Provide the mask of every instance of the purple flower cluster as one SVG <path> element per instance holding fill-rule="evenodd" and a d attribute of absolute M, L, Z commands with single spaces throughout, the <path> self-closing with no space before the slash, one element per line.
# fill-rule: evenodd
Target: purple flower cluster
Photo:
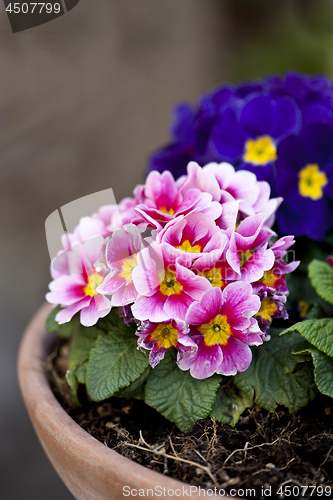
<path fill-rule="evenodd" d="M 257 180 L 254 174 L 245 170 L 237 171 L 228 163 L 210 163 L 201 168 L 196 162 L 189 162 L 187 174 L 176 181 L 169 171 L 150 173 L 145 184 L 135 187 L 133 198 L 126 198 L 117 206 L 104 206 L 90 217 L 83 217 L 74 232 L 63 239 L 64 250 L 58 254 L 56 270 L 52 269 L 53 279 L 46 300 L 63 308 L 56 314 L 56 321 L 66 324 L 78 311 L 83 326 L 91 326 L 110 312 L 112 306 L 121 307 L 120 311 L 126 322 L 135 321 L 138 325 L 138 348 L 150 351 L 149 360 L 152 368 L 162 360 L 167 349 L 176 348 L 178 352 L 177 364 L 181 370 L 189 370 L 193 378 L 204 379 L 215 373 L 233 375 L 248 368 L 251 361 L 250 345 L 259 345 L 269 338 L 267 332 L 273 318 L 285 318 L 287 314 L 284 306 L 288 292 L 284 274 L 294 271 L 299 262 L 286 263 L 284 258 L 294 241 L 292 236 L 286 236 L 274 242 L 272 228 L 276 211 L 282 200 L 278 198 L 270 198 L 270 188 L 267 182 Z"/>
<path fill-rule="evenodd" d="M 244 169 L 255 173 L 258 179 L 269 182 L 273 195 L 283 197 L 284 201 L 277 214 L 279 229 L 283 234 L 292 233 L 298 236 L 305 235 L 316 240 L 322 240 L 333 225 L 333 83 L 324 76 L 311 77 L 290 71 L 284 77 L 274 76 L 265 80 L 239 86 L 225 85 L 203 96 L 196 107 L 183 103 L 176 107 L 171 131 L 172 139 L 171 144 L 155 153 L 151 158 L 150 169 L 159 171 L 170 170 L 176 178 L 184 174 L 189 161 L 195 161 L 202 165 L 212 162 L 229 162 L 237 169 Z"/>

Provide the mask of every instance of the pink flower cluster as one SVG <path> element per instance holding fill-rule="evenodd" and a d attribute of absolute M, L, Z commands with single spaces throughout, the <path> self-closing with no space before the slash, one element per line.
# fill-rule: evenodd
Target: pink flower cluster
<path fill-rule="evenodd" d="M 79 310 L 81 324 L 90 326 L 109 313 L 112 306 L 122 307 L 126 322 L 132 319 L 138 323 L 138 347 L 150 351 L 149 358 L 152 368 L 162 359 L 167 349 L 174 347 L 178 352 L 177 364 L 181 370 L 189 370 L 193 378 L 204 379 L 214 374 L 233 375 L 248 368 L 251 361 L 250 345 L 259 345 L 269 338 L 267 331 L 273 318 L 285 318 L 287 314 L 284 306 L 288 292 L 284 275 L 294 270 L 299 262 L 286 263 L 284 258 L 295 240 L 290 235 L 271 243 L 271 238 L 277 235 L 271 229 L 281 198 L 271 199 L 269 183 L 258 181 L 253 173 L 246 171 L 236 171 L 231 165 L 211 163 L 203 167 L 190 161 L 187 175 L 175 181 L 170 172 L 151 172 L 144 185 L 136 186 L 133 197 L 125 199 L 117 206 L 102 206 L 97 214 L 82 218 L 74 233 L 63 239 L 64 251 L 60 252 L 47 300 L 63 307 L 55 319 L 60 323 L 68 322 Z"/>

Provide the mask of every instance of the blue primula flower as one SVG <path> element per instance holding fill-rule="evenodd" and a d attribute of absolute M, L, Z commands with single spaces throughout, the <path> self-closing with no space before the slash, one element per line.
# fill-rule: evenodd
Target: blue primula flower
<path fill-rule="evenodd" d="M 279 96 L 288 96 L 294 99 L 302 111 L 303 126 L 313 123 L 321 122 L 326 123 L 331 123 L 333 115 L 333 86 L 328 77 L 322 75 L 311 76 L 299 74 L 293 71 L 289 71 L 284 77 L 276 76 L 270 77 L 267 82 L 267 87 L 271 96 L 275 98 Z"/>
<path fill-rule="evenodd" d="M 296 236 L 304 235 L 316 240 L 323 240 L 327 232 L 333 228 L 333 128 L 330 124 L 318 123 L 308 125 L 296 136 L 291 136 L 282 141 L 278 148 L 278 160 L 276 164 L 276 169 L 278 173 L 276 190 L 285 199 L 276 215 L 280 231 L 285 234 L 292 233 Z"/>
<path fill-rule="evenodd" d="M 192 160 L 203 166 L 210 162 L 231 162 L 236 170 L 245 169 L 253 172 L 259 180 L 266 180 L 271 186 L 273 196 L 282 196 L 287 200 L 281 207 L 277 218 L 281 232 L 307 235 L 315 239 L 323 239 L 327 231 L 332 229 L 333 211 L 330 195 L 332 172 L 330 167 L 332 152 L 329 145 L 333 142 L 333 84 L 326 76 L 309 76 L 290 71 L 284 76 L 272 76 L 264 80 L 250 82 L 236 86 L 225 85 L 215 89 L 201 98 L 197 107 L 184 103 L 175 108 L 174 122 L 171 128 L 172 141 L 169 145 L 156 152 L 151 158 L 149 170 L 170 170 L 176 179 L 186 173 L 187 163 Z M 304 182 L 311 183 L 319 189 L 317 194 L 307 195 Z M 304 149 L 302 160 L 294 156 L 293 148 L 302 149 L 300 143 Z M 319 151 L 320 140 L 326 142 L 325 151 Z M 301 172 L 308 165 L 318 165 L 317 171 L 314 167 Z M 287 212 L 292 205 L 294 214 Z M 297 203 L 304 208 L 298 210 Z M 301 213 L 308 215 L 302 219 Z"/>
<path fill-rule="evenodd" d="M 213 145 L 211 139 L 213 130 L 223 119 L 223 113 L 225 109 L 234 109 L 239 107 L 239 103 L 252 94 L 263 92 L 265 82 L 260 81 L 243 84 L 239 86 L 225 85 L 214 90 L 201 98 L 197 106 L 193 106 L 188 103 L 182 103 L 175 107 L 173 114 L 173 123 L 170 128 L 170 133 L 172 137 L 172 142 L 154 153 L 151 157 L 149 170 L 156 170 L 160 172 L 168 169 L 176 178 L 186 174 L 186 168 L 189 161 L 195 161 L 201 165 L 214 161 L 224 160 Z"/>
<path fill-rule="evenodd" d="M 273 182 L 274 166 L 277 156 L 277 148 L 280 141 L 290 134 L 296 133 L 300 130 L 302 122 L 301 113 L 296 103 L 288 97 L 279 97 L 275 99 L 266 95 L 255 95 L 246 99 L 238 109 L 225 108 L 220 124 L 216 125 L 212 131 L 211 142 L 211 147 L 215 151 L 220 160 L 225 160 L 237 165 L 241 169 L 246 169 L 254 172 L 259 180 L 266 180 L 271 183 Z"/>

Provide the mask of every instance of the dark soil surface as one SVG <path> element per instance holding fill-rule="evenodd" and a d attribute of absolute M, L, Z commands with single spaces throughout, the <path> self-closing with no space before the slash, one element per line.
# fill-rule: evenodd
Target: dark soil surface
<path fill-rule="evenodd" d="M 220 424 L 210 419 L 200 420 L 191 432 L 184 434 L 152 408 L 138 400 L 112 398 L 102 403 L 89 403 L 84 393 L 80 394 L 83 408 L 73 408 L 65 376 L 67 361 L 67 345 L 58 343 L 47 362 L 47 370 L 50 382 L 56 396 L 69 415 L 84 429 L 99 441 L 132 460 L 161 473 L 202 488 L 223 489 L 230 495 L 245 498 L 320 498 L 333 498 L 333 399 L 320 395 L 307 407 L 292 416 L 281 407 L 274 413 L 256 407 L 245 412 L 235 428 Z"/>

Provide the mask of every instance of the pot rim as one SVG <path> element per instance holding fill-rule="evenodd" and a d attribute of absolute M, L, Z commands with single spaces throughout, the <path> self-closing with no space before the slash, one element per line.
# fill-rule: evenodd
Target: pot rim
<path fill-rule="evenodd" d="M 153 488 L 157 486 L 171 490 L 190 488 L 189 484 L 173 479 L 130 460 L 104 445 L 93 437 L 78 425 L 65 411 L 55 397 L 50 387 L 46 376 L 44 362 L 57 335 L 45 331 L 45 321 L 53 306 L 46 303 L 36 313 L 27 327 L 20 345 L 18 361 L 18 375 L 21 392 L 31 419 L 36 430 L 42 428 L 42 432 L 36 432 L 43 447 L 56 469 L 57 467 L 43 439 L 43 433 L 47 434 L 55 446 L 64 448 L 66 453 L 72 454 L 74 460 L 77 453 L 85 461 L 85 465 L 90 471 L 93 467 L 98 474 L 111 483 L 117 482 L 120 486 L 127 485 L 132 488 Z M 196 493 L 189 497 L 193 499 L 198 499 L 204 496 Z M 227 497 L 213 495 L 209 498 L 220 499 Z M 68 486 L 68 482 L 58 469 L 59 474 Z M 87 446 L 90 452 L 87 456 Z"/>

